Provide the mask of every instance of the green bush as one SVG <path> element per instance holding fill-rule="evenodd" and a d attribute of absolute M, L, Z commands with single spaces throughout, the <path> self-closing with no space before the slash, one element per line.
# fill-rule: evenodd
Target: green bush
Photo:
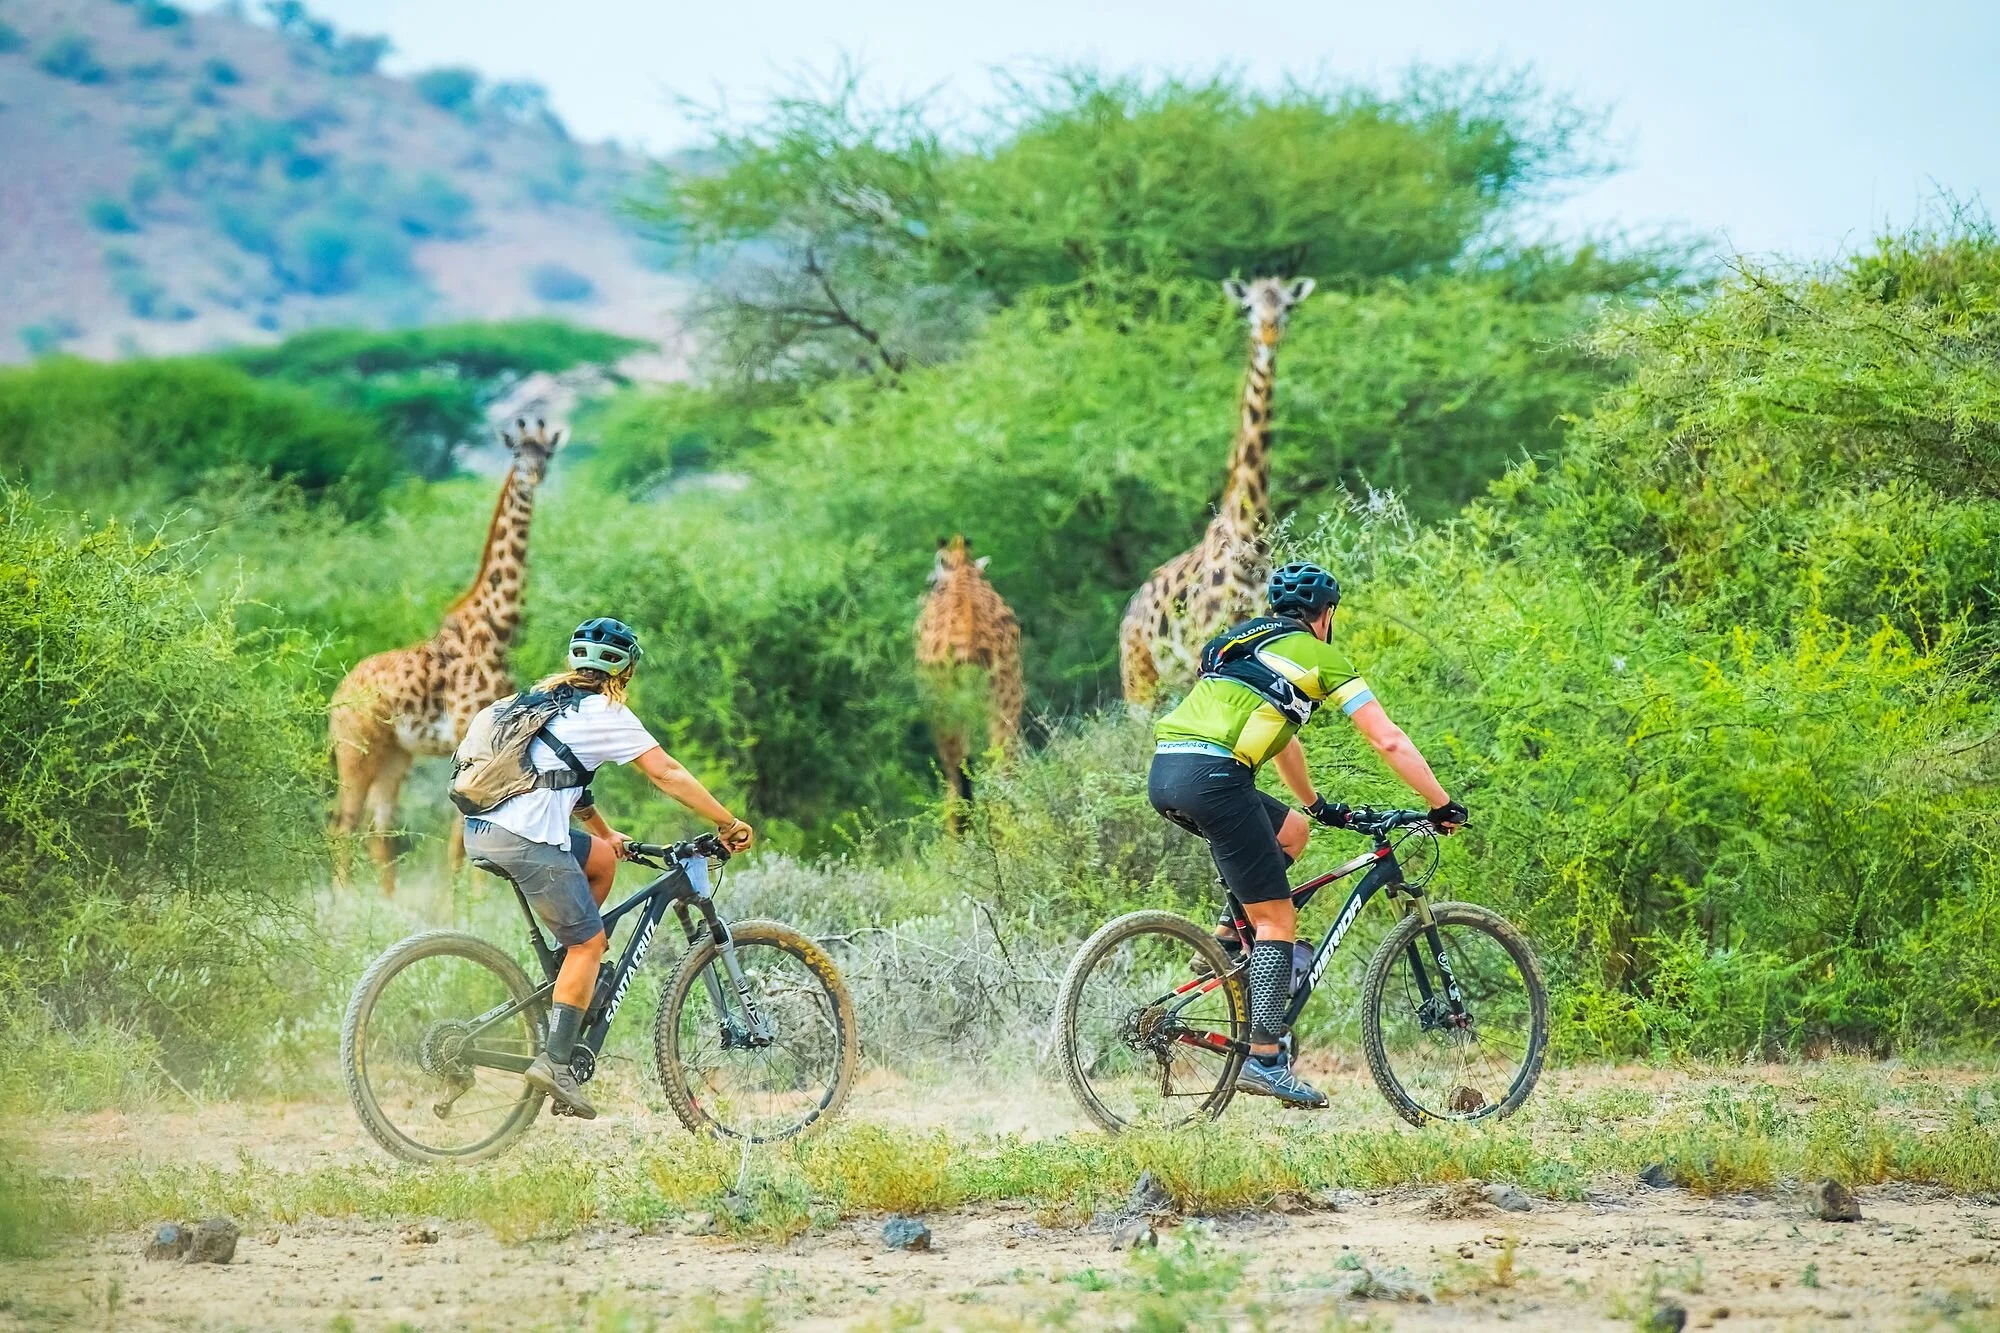
<path fill-rule="evenodd" d="M 0 734 L 13 758 L 0 801 L 0 1027 L 9 1049 L 1 1093 L 57 1096 L 65 1061 L 116 1044 L 145 1053 L 190 1077 L 229 1058 L 248 1059 L 281 993 L 267 945 L 284 933 L 282 905 L 321 857 L 326 771 L 317 690 L 300 687 L 311 678 L 311 645 L 281 637 L 240 635 L 229 603 L 204 605 L 195 595 L 192 549 L 142 541 L 116 526 L 77 536 L 73 524 L 43 518 L 18 491 L 0 497 Z"/>
<path fill-rule="evenodd" d="M 205 360 L 127 362 L 108 366 L 58 358 L 26 369 L 0 370 L 0 418 L 11 423 L 0 443 L 0 472 L 35 488 L 80 498 L 123 496 L 139 503 L 188 494 L 217 472 L 244 471 L 297 485 L 308 494 L 330 498 L 354 513 L 373 508 L 397 467 L 392 451 L 366 419 L 327 405 L 301 389 L 257 382 L 237 369 Z"/>

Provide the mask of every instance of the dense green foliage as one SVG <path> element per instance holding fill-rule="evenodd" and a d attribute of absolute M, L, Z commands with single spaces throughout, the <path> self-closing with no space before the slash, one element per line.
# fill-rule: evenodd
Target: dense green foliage
<path fill-rule="evenodd" d="M 550 320 L 527 320 L 496 324 L 461 324 L 383 332 L 342 329 L 316 330 L 294 336 L 277 345 L 233 352 L 227 358 L 255 375 L 310 387 L 331 401 L 371 417 L 392 441 L 406 465 L 418 475 L 434 479 L 450 474 L 457 449 L 481 435 L 486 405 L 516 379 L 537 372 L 558 373 L 582 365 L 606 366 L 646 345 L 633 339 Z"/>
<path fill-rule="evenodd" d="M 1409 280 L 1479 266 L 1479 242 L 1502 231 L 1511 210 L 1538 191 L 1594 173 L 1592 118 L 1519 82 L 1495 86 L 1421 77 L 1395 96 L 1360 87 L 1291 86 L 1277 95 L 1252 91 L 1235 77 L 1153 83 L 1077 70 L 1035 83 L 1015 83 L 992 113 L 994 131 L 969 143 L 950 140 L 924 103 L 876 106 L 850 76 L 825 91 L 778 99 L 760 125 L 718 124 L 711 156 L 722 168 L 670 176 L 660 197 L 638 208 L 709 262 L 707 286 L 696 307 L 710 363 L 740 382 L 811 378 L 855 368 L 898 372 L 952 355 L 976 329 L 981 310 L 1045 288 L 1119 289 L 1125 281 L 1309 273 L 1325 287 L 1359 288 L 1386 278 Z M 1543 266 L 1543 283 L 1560 273 L 1566 294 L 1639 291 L 1676 278 L 1674 256 L 1647 250 L 1607 263 Z"/>
<path fill-rule="evenodd" d="M 40 490 L 131 505 L 185 495 L 218 473 L 243 472 L 291 484 L 355 513 L 372 509 L 399 466 L 394 451 L 367 418 L 335 407 L 305 389 L 258 382 L 234 367 L 198 360 L 129 362 L 110 366 L 60 358 L 23 369 L 0 369 L 0 473 Z"/>
<path fill-rule="evenodd" d="M 165 1044 L 165 1059 L 203 1069 L 237 1043 L 258 1040 L 255 1021 L 271 1013 L 270 954 L 259 945 L 283 929 L 273 914 L 316 864 L 326 782 L 317 691 L 310 688 L 310 645 L 289 636 L 239 634 L 228 603 L 204 605 L 194 594 L 191 551 L 139 540 L 116 526 L 83 534 L 44 518 L 17 491 L 0 498 L 0 737 L 9 756 L 9 777 L 0 792 L 0 1031 L 11 1041 L 5 1084 L 69 1064 L 72 1085 L 87 1084 L 92 1053 Z"/>

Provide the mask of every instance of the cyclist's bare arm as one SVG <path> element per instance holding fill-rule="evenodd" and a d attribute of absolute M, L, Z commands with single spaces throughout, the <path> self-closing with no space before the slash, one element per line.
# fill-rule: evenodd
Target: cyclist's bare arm
<path fill-rule="evenodd" d="M 1280 777 L 1303 806 L 1312 807 L 1319 797 L 1309 774 L 1306 758 L 1300 742 L 1296 734 L 1275 757 L 1273 763 Z"/>
<path fill-rule="evenodd" d="M 750 846 L 753 836 L 750 826 L 734 816 L 712 796 L 702 783 L 661 747 L 656 746 L 631 761 L 660 792 L 716 825 L 725 845 L 733 852 L 739 852 Z"/>
<path fill-rule="evenodd" d="M 1438 782 L 1423 755 L 1407 736 L 1388 716 L 1379 702 L 1371 700 L 1351 715 L 1356 728 L 1395 774 L 1435 810 L 1449 803 L 1449 796 Z"/>

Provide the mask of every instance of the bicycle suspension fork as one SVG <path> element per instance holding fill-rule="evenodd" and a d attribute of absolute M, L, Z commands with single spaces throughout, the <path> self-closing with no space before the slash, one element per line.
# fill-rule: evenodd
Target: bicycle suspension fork
<path fill-rule="evenodd" d="M 1420 923 L 1420 931 L 1406 947 L 1406 955 L 1421 998 L 1420 1025 L 1427 1030 L 1435 1026 L 1467 1027 L 1471 1020 L 1427 898 L 1421 891 L 1404 888 L 1401 895 L 1409 900 L 1401 905 L 1404 915 L 1415 913 Z M 1434 987 L 1419 944 L 1420 939 L 1427 948 L 1442 985 L 1442 997 L 1445 1013 L 1437 1014 L 1439 995 Z"/>
<path fill-rule="evenodd" d="M 683 863 L 693 891 L 690 897 L 673 904 L 689 946 L 694 948 L 703 930 L 715 945 L 722 972 L 729 982 L 726 989 L 714 966 L 703 969 L 702 980 L 721 1023 L 724 1046 L 767 1045 L 773 1037 L 771 1019 L 763 1011 L 743 971 L 732 936 L 714 908 L 708 882 L 706 861 Z M 693 920 L 689 903 L 702 918 L 700 928 Z M 734 993 L 736 1003 L 732 1006 L 730 992 Z"/>

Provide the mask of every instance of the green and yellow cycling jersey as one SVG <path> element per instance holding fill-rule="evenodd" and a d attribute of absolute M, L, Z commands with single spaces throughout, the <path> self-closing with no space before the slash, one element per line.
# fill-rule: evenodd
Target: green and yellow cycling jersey
<path fill-rule="evenodd" d="M 1156 724 L 1156 739 L 1162 746 L 1191 743 L 1224 749 L 1254 770 L 1273 758 L 1295 734 L 1299 725 L 1249 687 L 1234 680 L 1210 676 L 1199 680 L 1183 701 Z M 1375 697 L 1343 653 L 1309 633 L 1282 634 L 1256 651 L 1260 660 L 1291 682 L 1295 689 L 1316 705 L 1331 700 L 1350 716 Z"/>

